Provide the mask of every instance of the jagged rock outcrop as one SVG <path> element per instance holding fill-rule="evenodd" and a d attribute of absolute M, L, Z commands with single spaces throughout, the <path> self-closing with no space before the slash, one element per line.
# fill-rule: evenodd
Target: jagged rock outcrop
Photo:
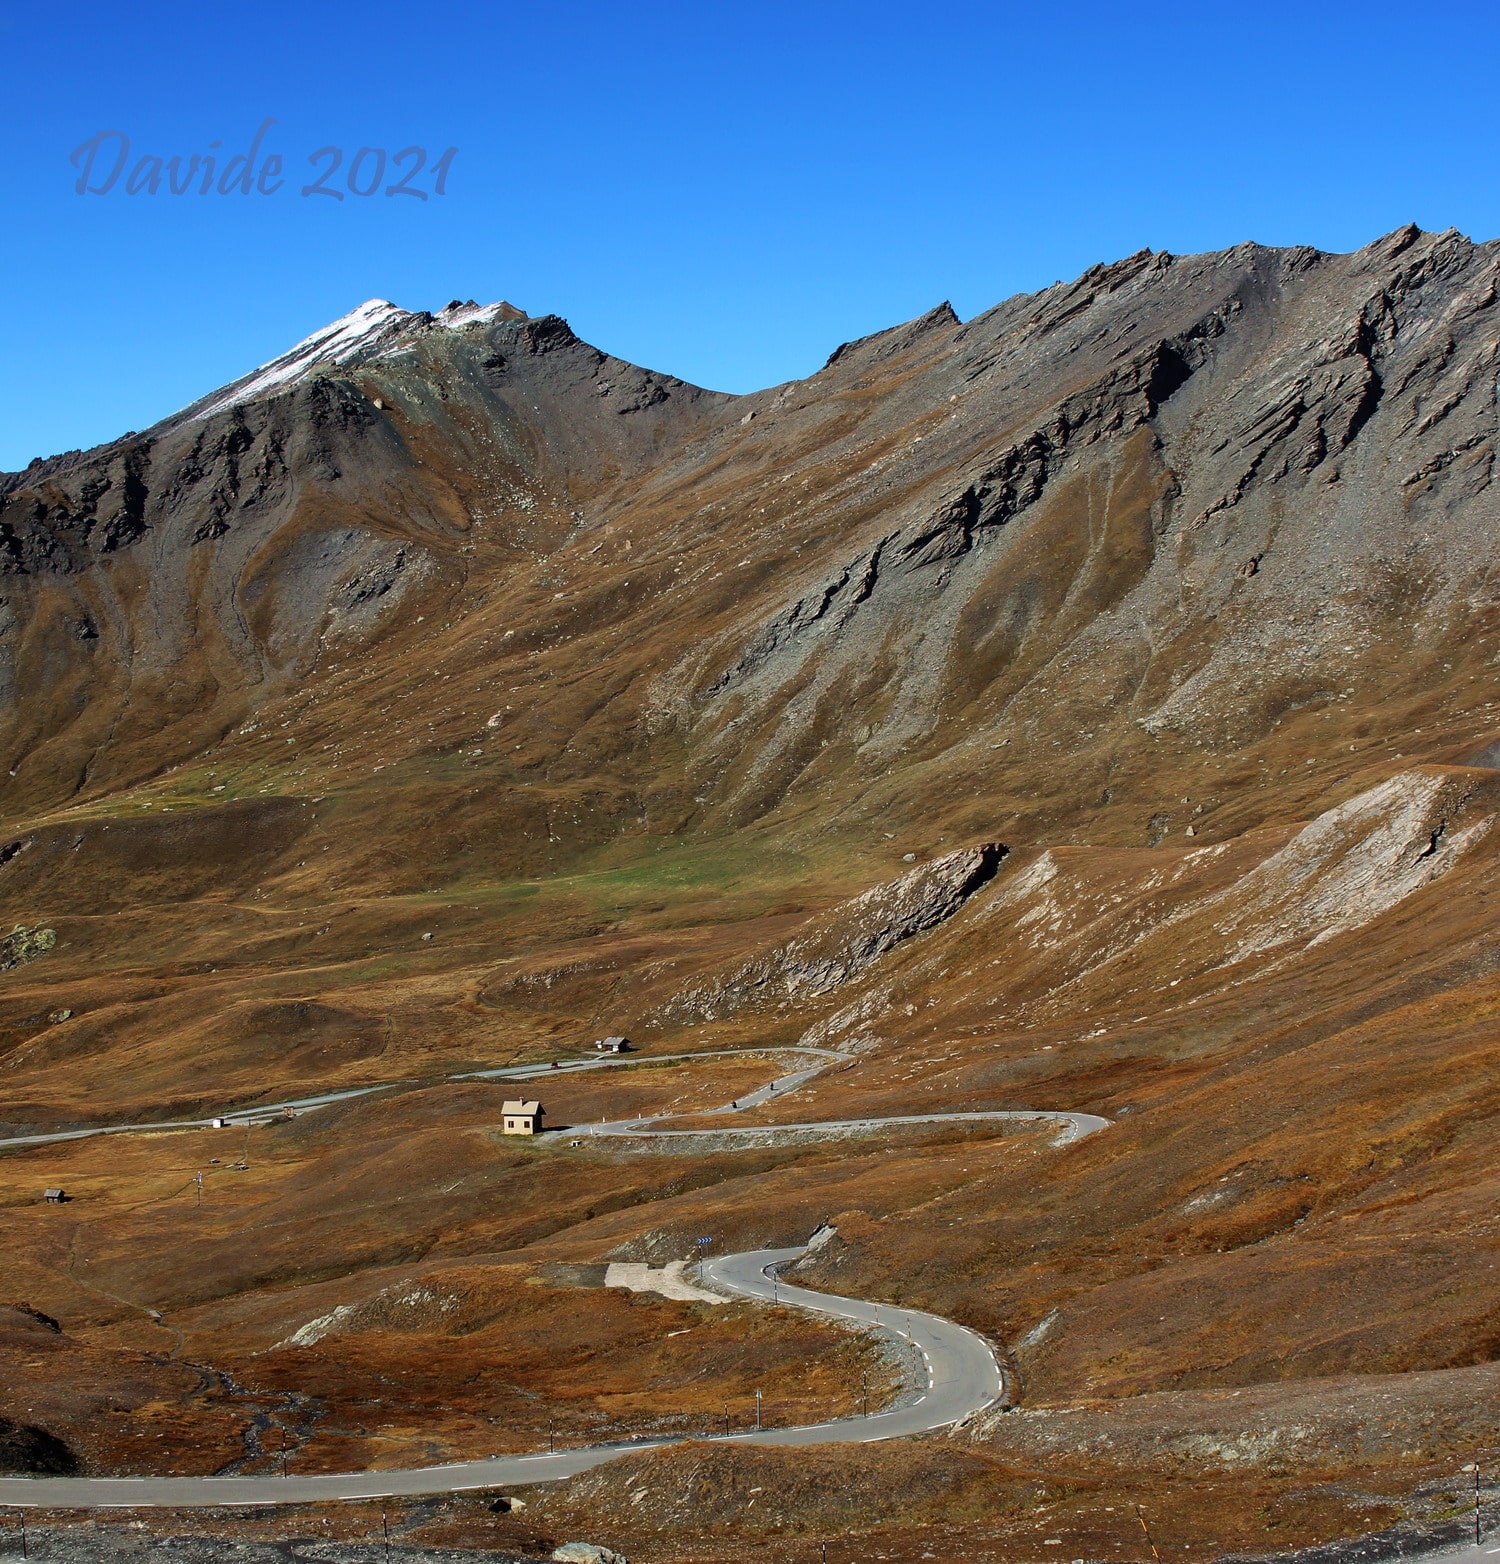
<path fill-rule="evenodd" d="M 1220 899 L 1193 910 L 1212 921 L 1218 934 L 1231 939 L 1230 960 L 1238 962 L 1287 943 L 1317 944 L 1365 926 L 1428 883 L 1446 874 L 1491 831 L 1500 812 L 1500 789 L 1486 776 L 1460 771 L 1405 771 L 1321 815 Z"/>
<path fill-rule="evenodd" d="M 866 971 L 888 951 L 952 918 L 980 888 L 992 881 L 1008 849 L 993 843 L 956 851 L 911 870 L 893 882 L 873 888 L 810 921 L 809 926 L 790 941 L 741 965 L 729 977 L 693 988 L 674 999 L 666 1009 L 670 1019 L 721 1017 L 749 1005 L 801 1003 L 823 997 Z"/>
<path fill-rule="evenodd" d="M 0 972 L 8 971 L 37 959 L 55 947 L 56 941 L 56 930 L 40 926 L 29 927 L 18 925 L 8 934 L 0 938 Z"/>
<path fill-rule="evenodd" d="M 550 1558 L 560 1564 L 629 1564 L 624 1555 L 604 1545 L 575 1541 L 562 1544 L 553 1550 Z"/>

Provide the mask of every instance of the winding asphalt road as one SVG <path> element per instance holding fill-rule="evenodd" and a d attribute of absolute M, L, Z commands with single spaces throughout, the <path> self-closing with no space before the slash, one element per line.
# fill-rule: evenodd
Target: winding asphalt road
<path fill-rule="evenodd" d="M 625 1121 L 580 1127 L 581 1131 L 600 1135 L 678 1137 L 758 1136 L 813 1131 L 824 1133 L 882 1128 L 895 1125 L 990 1121 L 1063 1121 L 1064 1126 L 1053 1145 L 1066 1145 L 1108 1126 L 1110 1121 L 1099 1116 L 1080 1112 L 1045 1110 L 995 1110 L 988 1111 L 950 1112 L 827 1121 L 796 1122 L 777 1125 L 738 1126 L 709 1129 L 652 1129 L 653 1120 Z"/>
<path fill-rule="evenodd" d="M 1018 1110 L 964 1111 L 771 1125 L 725 1126 L 701 1130 L 652 1127 L 678 1117 L 706 1118 L 744 1112 L 789 1094 L 837 1062 L 851 1062 L 851 1054 L 799 1044 L 669 1055 L 615 1056 L 472 1071 L 445 1077 L 445 1081 L 523 1081 L 552 1079 L 566 1073 L 658 1063 L 698 1061 L 713 1058 L 790 1054 L 815 1059 L 815 1064 L 775 1079 L 728 1105 L 691 1114 L 671 1114 L 571 1126 L 571 1134 L 595 1136 L 762 1136 L 771 1132 L 875 1130 L 887 1125 L 996 1120 L 1059 1120 L 1065 1125 L 1055 1144 L 1064 1145 L 1108 1126 L 1109 1121 L 1097 1115 L 1063 1110 Z M 405 1086 L 432 1085 L 430 1080 L 383 1083 L 228 1111 L 220 1116 L 226 1126 L 240 1128 L 276 1122 L 287 1110 L 301 1113 Z M 108 1135 L 211 1127 L 211 1118 L 91 1127 L 0 1139 L 0 1149 L 30 1147 Z"/>
<path fill-rule="evenodd" d="M 848 1060 L 849 1055 L 795 1044 L 755 1049 L 718 1050 L 687 1054 L 639 1056 L 607 1056 L 563 1061 L 556 1064 L 535 1064 L 466 1072 L 445 1077 L 445 1081 L 550 1079 L 569 1072 L 628 1067 L 642 1063 L 691 1061 L 740 1055 L 755 1057 L 773 1053 L 789 1053 L 819 1057 L 823 1062 L 798 1076 L 799 1083 L 839 1060 Z M 228 1110 L 219 1116 L 228 1127 L 254 1126 L 277 1121 L 287 1110 L 300 1113 L 407 1086 L 429 1086 L 435 1083 L 429 1078 L 425 1080 L 389 1082 L 307 1096 L 248 1108 Z M 212 1127 L 214 1118 L 204 1118 L 122 1124 L 0 1138 L 0 1149 L 29 1147 L 109 1135 Z M 765 1098 L 777 1084 L 744 1099 L 746 1105 Z"/>
<path fill-rule="evenodd" d="M 773 1280 L 772 1273 L 806 1252 L 802 1246 L 729 1255 L 704 1263 L 704 1280 L 731 1294 L 766 1302 L 776 1301 L 876 1329 L 921 1369 L 916 1400 L 886 1412 L 811 1425 L 705 1436 L 721 1444 L 801 1445 L 876 1441 L 944 1428 L 992 1403 L 1003 1391 L 1002 1375 L 993 1350 L 977 1333 L 937 1316 L 823 1294 Z M 471 1461 L 425 1468 L 340 1474 L 269 1476 L 112 1478 L 69 1477 L 0 1477 L 0 1505 L 58 1508 L 154 1507 L 193 1508 L 359 1500 L 483 1489 L 561 1480 L 634 1451 L 679 1442 L 674 1438 Z"/>
<path fill-rule="evenodd" d="M 762 1052 L 785 1052 L 814 1056 L 814 1064 L 777 1078 L 725 1106 L 684 1114 L 667 1114 L 573 1126 L 570 1133 L 594 1136 L 707 1137 L 737 1136 L 748 1137 L 805 1132 L 833 1133 L 877 1129 L 894 1125 L 1011 1120 L 1022 1121 L 1061 1120 L 1063 1127 L 1054 1144 L 1062 1146 L 1107 1127 L 1110 1121 L 1098 1115 L 1064 1110 L 977 1110 L 742 1126 L 721 1125 L 706 1129 L 661 1128 L 656 1127 L 678 1117 L 707 1119 L 745 1112 L 790 1094 L 837 1062 L 851 1062 L 851 1054 L 799 1045 L 779 1048 L 762 1050 L 725 1050 L 717 1056 Z"/>
<path fill-rule="evenodd" d="M 994 1350 L 977 1333 L 935 1315 L 809 1291 L 780 1281 L 775 1273 L 806 1252 L 804 1246 L 727 1255 L 704 1263 L 703 1280 L 733 1295 L 765 1302 L 778 1301 L 883 1333 L 919 1372 L 917 1398 L 883 1413 L 810 1425 L 704 1436 L 720 1442 L 786 1445 L 862 1442 L 912 1435 L 951 1425 L 997 1400 L 1004 1387 Z M 0 1505 L 94 1508 L 270 1505 L 417 1495 L 561 1480 L 635 1450 L 678 1442 L 676 1437 L 418 1468 L 342 1474 L 211 1477 L 0 1477 Z M 724 1126 L 701 1130 L 653 1127 L 676 1114 L 574 1127 L 569 1133 L 611 1136 L 762 1136 L 771 1132 L 841 1132 L 893 1125 L 986 1120 L 1057 1120 L 1064 1126 L 1054 1144 L 1065 1145 L 1105 1127 L 1108 1121 L 1094 1114 L 1000 1109 L 774 1125 Z M 692 1060 L 736 1054 L 790 1053 L 815 1061 L 729 1104 L 691 1117 L 720 1116 L 742 1112 L 784 1096 L 848 1055 L 831 1050 L 799 1046 L 652 1057 L 656 1059 Z M 306 1111 L 407 1084 L 392 1083 L 323 1094 L 225 1114 L 226 1123 L 237 1126 L 267 1122 L 286 1109 Z M 36 1146 L 106 1134 L 209 1126 L 208 1119 L 84 1129 L 0 1140 L 0 1148 Z M 531 1080 L 571 1070 L 617 1067 L 636 1061 L 613 1057 L 549 1066 L 522 1066 L 465 1073 L 450 1080 Z"/>

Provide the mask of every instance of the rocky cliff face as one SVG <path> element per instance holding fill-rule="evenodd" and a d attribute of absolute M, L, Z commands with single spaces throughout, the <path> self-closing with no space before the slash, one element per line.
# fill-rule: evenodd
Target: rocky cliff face
<path fill-rule="evenodd" d="M 961 850 L 921 865 L 891 883 L 875 887 L 817 917 L 793 939 L 747 961 L 725 979 L 674 997 L 664 1019 L 680 1023 L 692 1019 L 714 1020 L 749 1006 L 787 1006 L 826 996 L 862 974 L 891 949 L 946 922 L 965 905 L 970 897 L 993 878 L 1007 850 L 995 843 Z"/>

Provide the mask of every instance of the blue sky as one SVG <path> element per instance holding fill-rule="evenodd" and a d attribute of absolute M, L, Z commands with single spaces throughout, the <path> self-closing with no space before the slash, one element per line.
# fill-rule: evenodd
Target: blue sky
<path fill-rule="evenodd" d="M 6 91 L 0 104 L 4 359 L 0 366 L 0 469 L 147 425 L 373 296 L 435 310 L 452 298 L 508 299 L 534 314 L 557 312 L 602 349 L 721 389 L 746 390 L 812 372 L 836 344 L 951 300 L 962 316 L 1144 246 L 1186 252 L 1255 240 L 1349 250 L 1408 220 L 1488 238 L 1500 233 L 1496 109 L 1500 14 L 1492 5 L 1004 4 L 663 1 L 494 3 L 85 4 L 0 9 Z M 70 152 L 103 129 L 130 136 L 131 159 L 241 151 L 264 119 L 274 119 L 263 150 L 283 157 L 283 188 L 268 196 L 139 194 L 76 195 Z M 456 150 L 443 198 L 387 196 L 354 196 L 343 181 L 358 148 Z M 324 145 L 342 148 L 341 201 L 298 193 L 315 177 L 306 159 Z M 379 172 L 373 150 L 359 165 L 362 184 Z"/>

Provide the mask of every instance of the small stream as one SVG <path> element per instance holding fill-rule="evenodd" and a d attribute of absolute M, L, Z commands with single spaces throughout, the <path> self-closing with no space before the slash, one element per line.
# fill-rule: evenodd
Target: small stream
<path fill-rule="evenodd" d="M 274 1473 L 281 1468 L 283 1454 L 288 1462 L 311 1441 L 315 1425 L 328 1414 L 326 1406 L 316 1398 L 300 1392 L 256 1392 L 240 1384 L 228 1371 L 206 1364 L 150 1354 L 156 1361 L 173 1363 L 195 1370 L 201 1377 L 201 1390 L 216 1403 L 226 1404 L 246 1414 L 248 1418 L 242 1437 L 244 1453 L 211 1473 L 215 1477 Z M 276 1431 L 268 1446 L 267 1436 Z"/>

